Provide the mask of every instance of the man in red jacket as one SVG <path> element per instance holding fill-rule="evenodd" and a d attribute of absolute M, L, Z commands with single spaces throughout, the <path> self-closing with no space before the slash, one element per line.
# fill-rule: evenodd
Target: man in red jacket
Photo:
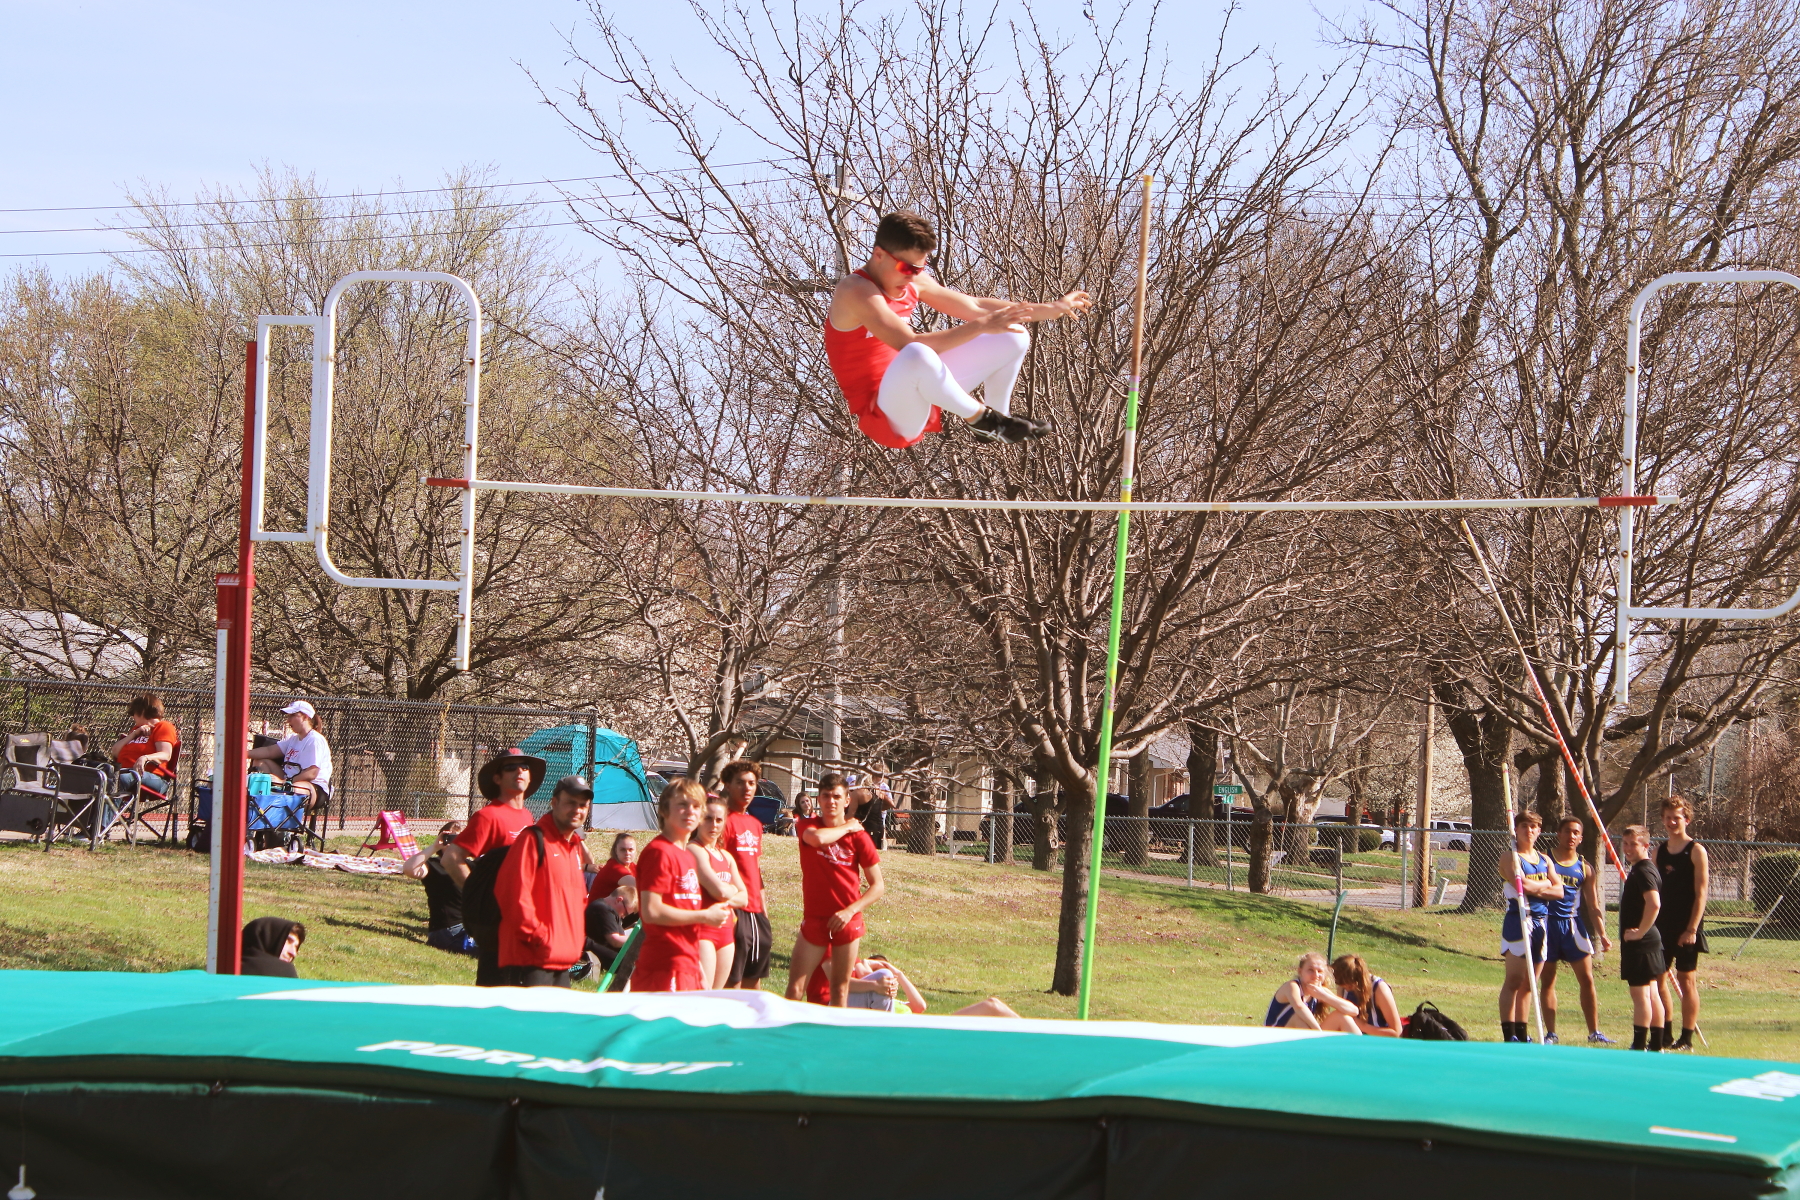
<path fill-rule="evenodd" d="M 499 956 L 502 986 L 571 986 L 570 968 L 584 956 L 586 887 L 584 883 L 582 836 L 592 798 L 592 789 L 581 776 L 567 776 L 556 784 L 549 811 L 536 824 L 516 836 L 495 881 L 494 895 L 502 913 Z"/>

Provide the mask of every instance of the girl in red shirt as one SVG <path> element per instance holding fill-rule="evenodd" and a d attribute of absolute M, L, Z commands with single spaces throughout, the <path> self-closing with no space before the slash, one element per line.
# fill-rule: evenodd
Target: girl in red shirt
<path fill-rule="evenodd" d="M 699 927 L 722 927 L 730 918 L 730 905 L 722 901 L 703 907 L 698 852 L 687 843 L 705 813 L 706 795 L 703 786 L 684 777 L 670 783 L 656 802 L 662 833 L 643 849 L 636 865 L 644 931 L 639 956 L 628 989 L 635 992 L 703 990 L 709 982 L 701 977 L 697 933 Z"/>
<path fill-rule="evenodd" d="M 736 866 L 733 856 L 723 847 L 721 840 L 730 812 L 724 799 L 709 797 L 703 818 L 690 844 L 702 852 L 705 862 L 720 886 L 716 892 L 701 874 L 703 887 L 716 899 L 725 901 L 733 910 L 743 908 L 747 902 L 747 890 L 733 877 Z M 701 976 L 708 989 L 723 989 L 727 987 L 734 959 L 736 912 L 720 927 L 702 926 L 698 928 L 698 947 Z"/>
<path fill-rule="evenodd" d="M 622 879 L 635 876 L 636 872 L 637 849 L 635 837 L 629 832 L 621 832 L 615 836 L 609 858 L 595 875 L 587 895 L 587 903 L 591 905 L 613 894 Z"/>

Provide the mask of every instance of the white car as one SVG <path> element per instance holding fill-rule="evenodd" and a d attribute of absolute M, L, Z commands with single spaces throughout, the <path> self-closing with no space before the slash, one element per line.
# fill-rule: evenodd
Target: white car
<path fill-rule="evenodd" d="M 1466 821 L 1432 820 L 1431 825 L 1430 843 L 1433 849 L 1442 849 L 1467 852 L 1471 845 L 1473 829 L 1472 824 Z"/>

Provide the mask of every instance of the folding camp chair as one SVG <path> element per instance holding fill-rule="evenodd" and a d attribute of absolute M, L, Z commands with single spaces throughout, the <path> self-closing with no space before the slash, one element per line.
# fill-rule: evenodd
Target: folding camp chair
<path fill-rule="evenodd" d="M 252 793 L 248 797 L 247 831 L 259 848 L 264 849 L 279 845 L 290 851 L 303 849 L 306 834 L 305 817 L 305 798 L 288 790 L 271 790 L 264 793 Z"/>
<path fill-rule="evenodd" d="M 324 850 L 328 832 L 330 807 L 333 799 L 331 786 L 321 786 L 315 779 L 313 783 L 314 795 L 313 803 L 306 813 L 304 836 L 305 843 L 314 844 L 319 850 Z"/>
<path fill-rule="evenodd" d="M 3 760 L 0 764 L 0 830 L 28 833 L 33 838 L 44 837 L 46 849 L 53 838 L 45 836 L 57 826 L 59 782 L 55 768 L 71 762 L 83 752 L 80 742 L 54 740 L 46 733 L 6 735 Z"/>

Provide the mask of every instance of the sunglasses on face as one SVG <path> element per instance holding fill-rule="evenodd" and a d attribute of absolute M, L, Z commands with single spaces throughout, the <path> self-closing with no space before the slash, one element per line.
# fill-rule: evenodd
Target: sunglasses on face
<path fill-rule="evenodd" d="M 914 264 L 898 258 L 898 256 L 884 250 L 894 261 L 898 270 L 906 277 L 916 277 L 924 272 L 930 265 L 930 258 L 919 264 Z"/>

